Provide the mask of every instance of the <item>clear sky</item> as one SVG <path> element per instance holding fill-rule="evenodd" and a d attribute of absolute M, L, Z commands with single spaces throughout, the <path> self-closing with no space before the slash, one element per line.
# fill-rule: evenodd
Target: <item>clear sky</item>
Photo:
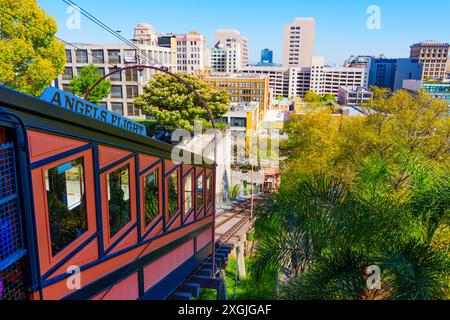
<path fill-rule="evenodd" d="M 258 62 L 261 49 L 268 48 L 274 50 L 276 63 L 282 61 L 283 34 L 284 23 L 293 21 L 295 17 L 315 17 L 317 24 L 315 55 L 325 56 L 328 65 L 341 65 L 349 55 L 376 55 L 383 54 L 388 57 L 408 57 L 410 44 L 426 40 L 450 41 L 450 1 L 446 0 L 309 0 L 81 0 L 72 0 L 114 29 L 121 31 L 124 37 L 131 39 L 134 25 L 145 22 L 154 26 L 157 31 L 167 33 L 185 33 L 191 31 L 198 31 L 206 35 L 209 47 L 213 44 L 214 30 L 224 28 L 236 29 L 249 38 L 250 62 Z M 39 5 L 49 14 L 57 19 L 59 30 L 58 35 L 65 40 L 72 42 L 99 43 L 115 43 L 119 41 L 85 18 L 81 17 L 81 28 L 77 30 L 68 30 L 67 21 L 69 16 L 67 12 L 68 6 L 60 0 L 38 0 Z M 367 28 L 368 15 L 366 11 L 370 5 L 377 5 L 381 10 L 381 30 L 371 30 Z"/>

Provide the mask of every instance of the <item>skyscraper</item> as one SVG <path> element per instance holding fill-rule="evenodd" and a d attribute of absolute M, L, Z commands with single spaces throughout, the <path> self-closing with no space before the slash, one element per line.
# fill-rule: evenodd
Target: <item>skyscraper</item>
<path fill-rule="evenodd" d="M 239 32 L 239 31 L 231 29 L 220 29 L 215 32 L 215 43 L 220 43 L 226 48 L 236 48 L 236 45 L 240 45 L 241 55 L 238 59 L 241 61 L 241 65 L 239 69 L 243 67 L 248 65 L 249 61 L 249 56 L 248 39 Z"/>
<path fill-rule="evenodd" d="M 283 63 L 283 67 L 311 67 L 312 63 L 312 58 L 314 54 L 315 34 L 316 23 L 314 18 L 296 18 L 293 23 L 289 23 L 285 25 L 284 38 Z"/>
<path fill-rule="evenodd" d="M 263 49 L 261 52 L 261 59 L 260 63 L 263 65 L 269 65 L 273 64 L 273 51 L 268 49 Z"/>
<path fill-rule="evenodd" d="M 440 42 L 434 41 L 423 41 L 425 42 L 418 43 L 411 46 L 411 53 L 410 57 L 415 59 L 419 59 L 420 63 L 422 63 L 424 67 L 423 70 L 423 75 L 422 77 L 424 80 L 429 79 L 436 79 L 441 80 L 446 78 L 446 72 L 447 64 L 449 61 L 448 57 L 450 49 L 449 43 Z"/>

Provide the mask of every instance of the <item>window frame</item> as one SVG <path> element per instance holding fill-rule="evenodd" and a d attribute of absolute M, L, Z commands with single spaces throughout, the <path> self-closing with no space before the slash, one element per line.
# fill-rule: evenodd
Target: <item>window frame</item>
<path fill-rule="evenodd" d="M 148 171 L 140 175 L 139 179 L 140 179 L 140 193 L 141 224 L 141 229 L 144 234 L 150 231 L 154 227 L 157 222 L 163 215 L 163 184 L 162 186 L 163 178 L 162 165 L 161 162 Z M 157 216 L 146 227 L 145 214 L 145 178 L 156 171 L 154 170 L 158 170 L 159 185 L 158 183 L 159 212 Z"/>
<path fill-rule="evenodd" d="M 35 206 L 36 223 L 38 235 L 38 243 L 42 272 L 44 272 L 61 261 L 90 238 L 97 233 L 96 204 L 93 153 L 91 149 L 78 153 L 57 161 L 52 162 L 32 171 Z M 83 158 L 83 164 L 85 191 L 87 229 L 87 231 L 68 245 L 63 249 L 54 255 L 52 251 L 49 210 L 45 181 L 45 172 L 49 170 L 80 158 Z"/>
<path fill-rule="evenodd" d="M 170 225 L 177 217 L 182 210 L 182 183 L 181 168 L 179 167 L 166 174 L 165 177 L 165 206 L 166 210 L 165 214 L 166 220 L 166 226 Z M 170 177 L 175 173 L 178 173 L 178 209 L 170 215 L 169 210 L 169 181 Z"/>
<path fill-rule="evenodd" d="M 200 218 L 201 213 L 206 211 L 206 207 L 205 188 L 205 170 L 202 168 L 197 168 L 200 170 L 196 170 L 195 179 L 195 204 L 196 220 L 199 216 Z M 198 182 L 201 177 L 202 181 L 202 205 L 198 207 L 198 194 L 199 196 L 198 187 Z"/>
<path fill-rule="evenodd" d="M 120 239 L 132 229 L 132 227 L 136 225 L 137 221 L 136 180 L 136 173 L 135 158 L 133 157 L 128 160 L 123 162 L 104 172 L 100 176 L 102 207 L 102 217 L 103 235 L 103 239 L 105 246 L 105 250 Z M 107 176 L 112 173 L 128 165 L 129 169 L 129 177 L 130 199 L 130 221 L 125 225 L 112 237 L 110 237 L 109 210 L 107 186 Z"/>
<path fill-rule="evenodd" d="M 195 204 L 196 198 L 195 199 L 196 191 L 195 193 L 196 184 L 195 171 L 193 167 L 192 169 L 188 170 L 183 176 L 182 181 L 182 187 L 183 185 L 182 193 L 183 215 L 184 219 L 188 217 L 192 214 L 193 210 L 195 213 L 196 203 Z M 185 183 L 185 179 L 190 176 L 191 178 L 191 207 L 190 209 L 186 211 L 186 206 L 185 208 L 186 203 L 185 194 L 186 196 Z"/>

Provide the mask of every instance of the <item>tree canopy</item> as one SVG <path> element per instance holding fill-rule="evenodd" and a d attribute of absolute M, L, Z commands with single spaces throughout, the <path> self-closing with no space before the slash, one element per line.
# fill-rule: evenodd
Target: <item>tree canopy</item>
<path fill-rule="evenodd" d="M 82 68 L 79 76 L 73 78 L 69 84 L 69 88 L 73 93 L 82 98 L 83 98 L 88 91 L 97 81 L 101 79 L 103 75 L 100 72 L 99 68 L 92 64 Z M 111 83 L 107 78 L 98 84 L 92 91 L 89 96 L 88 101 L 97 104 L 109 95 L 111 91 Z"/>
<path fill-rule="evenodd" d="M 210 120 L 206 111 L 201 105 L 198 98 L 184 85 L 171 76 L 166 74 L 155 74 L 152 79 L 144 90 L 144 94 L 135 101 L 135 106 L 141 109 L 143 114 L 154 116 L 159 124 L 168 129 L 174 129 L 183 128 L 193 132 L 194 129 L 194 122 L 199 120 L 205 128 L 211 127 Z M 215 90 L 213 86 L 205 82 L 194 76 L 185 74 L 179 74 L 179 76 L 188 82 L 202 97 L 206 102 L 213 115 L 214 119 L 220 119 L 229 109 L 229 97 L 225 91 Z"/>
<path fill-rule="evenodd" d="M 37 96 L 59 76 L 63 71 L 65 60 L 64 46 L 54 36 L 57 30 L 56 21 L 51 17 L 47 16 L 45 12 L 37 5 L 36 0 L 23 0 L 19 1 L 5 0 L 0 0 L 0 83 L 13 89 L 32 95 Z"/>
<path fill-rule="evenodd" d="M 290 271 L 290 277 L 280 290 L 280 299 L 444 299 L 449 297 L 448 285 L 450 262 L 448 257 L 450 234 L 450 121 L 447 104 L 422 93 L 415 95 L 402 90 L 392 94 L 386 90 L 374 88 L 374 99 L 362 108 L 368 115 L 359 117 L 342 117 L 331 114 L 331 110 L 312 108 L 305 115 L 293 116 L 288 128 L 290 138 L 281 151 L 288 157 L 283 167 L 282 181 L 279 192 L 269 195 L 257 211 L 256 231 L 260 243 L 253 273 L 257 276 L 267 269 Z M 372 290 L 367 287 L 368 266 L 378 266 L 381 271 L 381 289 Z"/>

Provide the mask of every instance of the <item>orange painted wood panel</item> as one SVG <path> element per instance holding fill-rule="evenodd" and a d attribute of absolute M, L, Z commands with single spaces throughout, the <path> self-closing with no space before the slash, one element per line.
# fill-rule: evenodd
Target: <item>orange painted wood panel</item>
<path fill-rule="evenodd" d="M 101 169 L 117 161 L 126 157 L 131 154 L 131 152 L 120 149 L 103 146 L 99 146 L 99 157 L 100 167 Z"/>
<path fill-rule="evenodd" d="M 151 242 L 150 244 L 142 245 L 119 256 L 113 258 L 105 262 L 86 270 L 82 271 L 81 275 L 82 279 L 81 283 L 82 287 L 99 279 L 123 266 L 128 264 L 138 258 L 145 247 L 147 247 L 141 257 L 161 247 L 178 239 L 183 236 L 200 228 L 204 225 L 212 222 L 212 217 L 201 220 L 185 228 L 175 231 Z M 70 294 L 71 292 L 67 287 L 66 280 L 63 280 L 43 289 L 43 297 L 47 300 L 58 300 Z"/>
<path fill-rule="evenodd" d="M 194 242 L 195 241 L 191 240 L 163 257 L 162 257 L 145 268 L 144 269 L 144 286 L 146 292 L 148 290 L 162 280 L 174 270 L 185 262 L 194 255 Z"/>
<path fill-rule="evenodd" d="M 29 130 L 28 133 L 30 153 L 31 163 L 42 160 L 61 153 L 66 152 L 71 150 L 88 144 L 87 142 L 78 140 L 71 139 L 55 135 L 43 133 L 35 131 Z"/>
<path fill-rule="evenodd" d="M 129 277 L 122 281 L 112 288 L 109 292 L 106 290 L 94 298 L 92 299 L 95 300 L 116 301 L 120 301 L 137 300 L 139 297 L 139 288 L 138 277 L 137 272 Z"/>

